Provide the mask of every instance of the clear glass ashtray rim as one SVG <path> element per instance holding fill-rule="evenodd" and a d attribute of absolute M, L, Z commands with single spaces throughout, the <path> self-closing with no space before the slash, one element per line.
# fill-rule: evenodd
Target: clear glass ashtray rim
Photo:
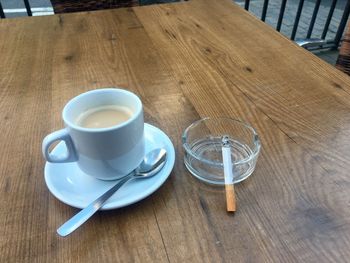
<path fill-rule="evenodd" d="M 231 163 L 234 165 L 239 165 L 244 164 L 253 160 L 257 158 L 260 152 L 261 144 L 259 137 L 257 133 L 253 127 L 245 122 L 235 119 L 228 117 L 218 117 L 214 118 L 210 117 L 206 117 L 201 119 L 194 122 L 185 129 L 182 135 L 182 143 L 185 150 L 187 154 L 199 161 L 210 166 L 223 167 L 223 163 L 204 158 L 198 155 L 192 151 L 190 146 L 187 140 L 189 131 L 199 124 L 206 121 L 225 121 L 237 123 L 243 126 L 251 131 L 253 135 L 253 143 L 255 147 L 252 150 L 253 154 L 241 160 Z"/>

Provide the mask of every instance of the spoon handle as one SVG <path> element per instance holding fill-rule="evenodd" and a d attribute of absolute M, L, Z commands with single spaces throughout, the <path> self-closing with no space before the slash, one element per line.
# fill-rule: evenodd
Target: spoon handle
<path fill-rule="evenodd" d="M 133 178 L 134 174 L 134 172 L 132 172 L 126 176 L 111 188 L 99 197 L 88 206 L 87 207 L 83 209 L 57 229 L 57 233 L 61 236 L 63 237 L 68 235 L 78 228 L 79 227 L 84 223 L 101 208 L 108 199 L 124 184 L 128 181 Z"/>

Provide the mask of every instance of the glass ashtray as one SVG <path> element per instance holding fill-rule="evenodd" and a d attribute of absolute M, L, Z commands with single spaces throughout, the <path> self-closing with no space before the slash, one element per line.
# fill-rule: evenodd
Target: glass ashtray
<path fill-rule="evenodd" d="M 242 181 L 249 177 L 254 171 L 261 146 L 258 135 L 254 129 L 249 125 L 241 121 L 229 118 L 211 118 L 207 117 L 195 122 L 186 128 L 182 136 L 182 141 L 185 151 L 184 164 L 193 176 L 209 184 L 224 185 L 224 169 L 222 155 L 223 139 L 228 142 L 231 152 L 233 179 L 233 183 L 237 183 Z"/>

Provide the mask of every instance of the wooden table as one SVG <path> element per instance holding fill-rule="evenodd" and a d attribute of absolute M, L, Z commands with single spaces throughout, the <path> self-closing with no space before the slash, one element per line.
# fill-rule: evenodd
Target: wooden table
<path fill-rule="evenodd" d="M 296 45 L 230 1 L 193 0 L 188 2 L 85 13 L 0 20 L 0 138 L 1 142 L 0 213 L 0 262 L 347 262 L 350 257 L 350 78 Z M 168 180 L 157 192 L 139 203 L 121 209 L 98 213 L 88 223 L 66 238 L 58 237 L 56 228 L 78 211 L 58 201 L 46 188 L 43 171 L 45 163 L 41 153 L 41 143 L 45 135 L 62 127 L 61 110 L 69 99 L 87 90 L 110 86 L 123 87 L 137 93 L 143 101 L 146 121 L 164 130 L 172 140 L 176 149 L 176 164 Z M 249 179 L 236 186 L 238 210 L 234 215 L 226 214 L 223 188 L 210 187 L 193 178 L 183 164 L 184 153 L 181 143 L 181 133 L 190 123 L 204 116 L 227 116 L 247 121 L 255 127 L 262 141 L 262 149 L 255 172 Z"/>

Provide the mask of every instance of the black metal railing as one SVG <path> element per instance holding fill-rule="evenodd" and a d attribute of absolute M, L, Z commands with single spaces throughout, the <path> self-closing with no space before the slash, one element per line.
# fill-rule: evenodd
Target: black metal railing
<path fill-rule="evenodd" d="M 30 5 L 28 0 L 23 0 L 25 5 L 26 11 L 28 15 L 28 16 L 32 16 L 32 13 Z"/>
<path fill-rule="evenodd" d="M 322 0 L 316 0 L 316 1 L 312 17 L 310 23 L 306 38 L 308 39 L 311 38 L 312 33 L 316 20 L 316 19 L 319 9 L 321 1 Z"/>
<path fill-rule="evenodd" d="M 0 1 L 0 3 L 0 18 L 5 18 L 5 16 L 2 6 Z"/>
<path fill-rule="evenodd" d="M 263 8 L 262 11 L 261 20 L 264 21 L 265 21 L 266 17 L 267 10 L 268 6 L 269 0 L 264 0 Z"/>
<path fill-rule="evenodd" d="M 327 18 L 325 22 L 322 30 L 322 34 L 317 38 L 311 38 L 314 31 L 315 23 L 319 13 L 321 2 L 321 0 L 316 0 L 313 8 L 312 15 L 310 18 L 307 30 L 302 38 L 296 39 L 296 36 L 299 26 L 300 19 L 302 14 L 304 5 L 308 0 L 299 0 L 297 8 L 293 18 L 294 18 L 294 23 L 291 32 L 289 36 L 291 40 L 295 41 L 302 46 L 311 49 L 334 48 L 338 48 L 349 17 L 350 11 L 350 0 L 347 1 L 345 6 L 344 6 L 342 15 L 336 31 L 334 39 L 328 39 L 326 38 L 334 13 L 337 4 L 337 0 L 330 0 L 332 1 L 329 7 Z M 280 32 L 286 12 L 287 0 L 281 0 L 277 21 L 276 26 L 276 30 Z M 267 12 L 269 8 L 269 0 L 259 0 L 263 1 L 261 9 L 261 14 L 260 19 L 264 22 L 266 19 Z M 249 0 L 244 0 L 244 8 L 249 11 L 252 4 L 257 1 L 252 2 Z M 325 1 L 331 1 L 329 0 L 322 0 Z M 276 8 L 276 5 L 273 6 Z"/>
<path fill-rule="evenodd" d="M 280 31 L 283 19 L 286 6 L 287 0 L 282 0 L 281 7 L 280 6 L 280 11 L 278 21 L 276 27 L 277 31 L 281 32 Z"/>
<path fill-rule="evenodd" d="M 28 16 L 32 16 L 32 13 L 30 5 L 29 0 L 23 0 L 27 14 Z M 1 4 L 1 0 L 0 3 L 0 18 L 4 18 L 6 17 L 2 6 Z"/>
<path fill-rule="evenodd" d="M 327 34 L 330 23 L 333 16 L 337 1 L 338 0 L 333 0 L 331 5 L 330 8 L 327 18 L 324 28 L 321 38 L 324 39 L 325 39 L 326 35 Z"/>

